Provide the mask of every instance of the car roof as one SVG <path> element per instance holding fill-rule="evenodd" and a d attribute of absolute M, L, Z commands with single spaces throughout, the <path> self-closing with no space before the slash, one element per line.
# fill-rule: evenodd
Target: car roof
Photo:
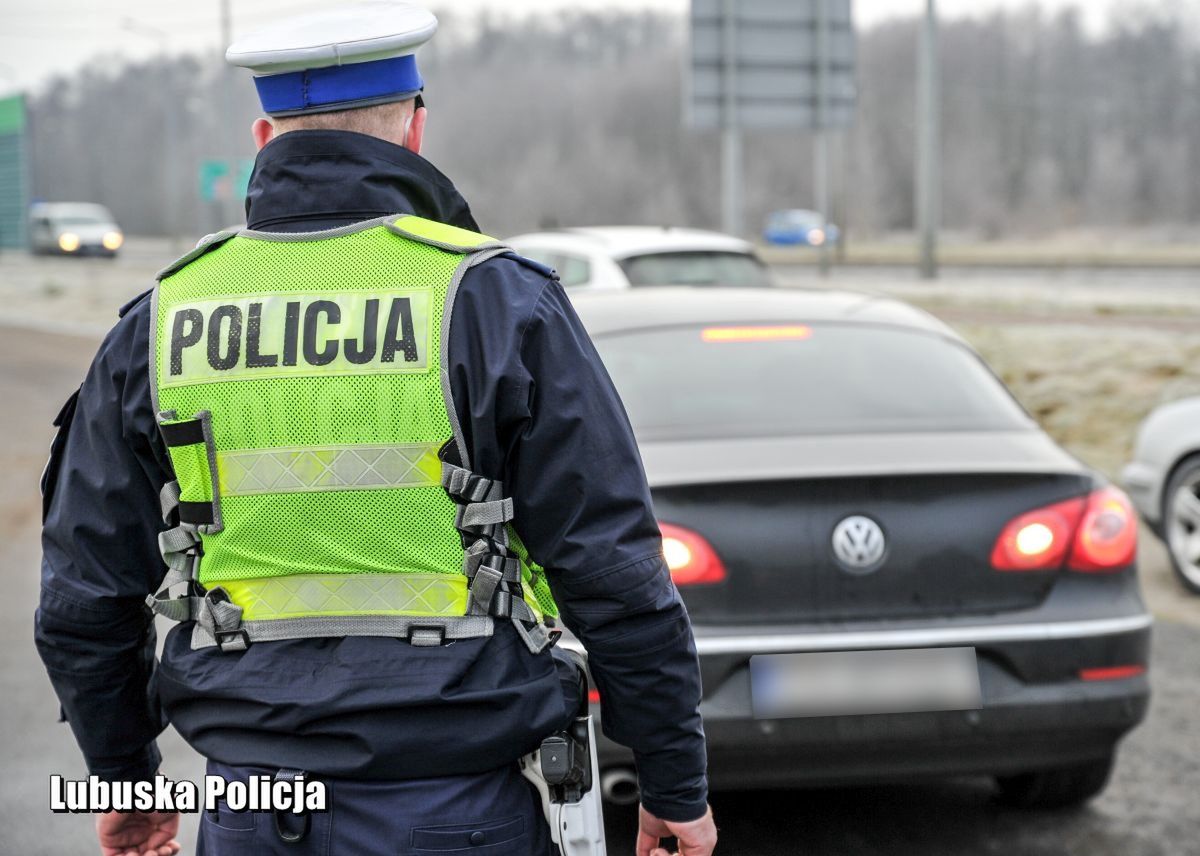
<path fill-rule="evenodd" d="M 753 248 L 749 242 L 721 233 L 703 230 L 668 227 L 628 226 L 610 226 L 606 227 L 584 227 L 522 234 L 509 239 L 514 245 L 538 243 L 549 248 L 576 249 L 602 253 L 616 259 L 650 253 L 704 250 L 752 254 Z"/>
<path fill-rule="evenodd" d="M 796 288 L 732 288 L 644 287 L 617 292 L 572 293 L 572 301 L 590 334 L 595 336 L 675 325 L 799 322 L 829 322 L 885 325 L 940 335 L 961 344 L 966 344 L 952 329 L 925 311 L 889 297 L 847 290 Z"/>
<path fill-rule="evenodd" d="M 98 203 L 80 202 L 41 202 L 30 205 L 30 211 L 35 216 L 91 216 L 102 217 L 111 219 L 112 215 L 106 207 Z"/>

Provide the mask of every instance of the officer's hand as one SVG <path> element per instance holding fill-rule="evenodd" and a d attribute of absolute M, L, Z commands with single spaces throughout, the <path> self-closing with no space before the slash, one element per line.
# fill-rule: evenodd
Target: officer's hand
<path fill-rule="evenodd" d="M 113 811 L 96 815 L 96 825 L 102 856 L 173 856 L 180 852 L 181 846 L 176 840 L 180 818 L 177 812 L 117 812 Z"/>
<path fill-rule="evenodd" d="M 675 856 L 710 856 L 714 851 L 717 841 L 717 831 L 710 808 L 701 819 L 683 823 L 666 821 L 656 817 L 643 807 L 639 807 L 639 829 L 636 847 L 636 856 L 671 856 L 668 851 L 659 846 L 661 838 L 673 836 L 677 839 L 679 848 Z"/>

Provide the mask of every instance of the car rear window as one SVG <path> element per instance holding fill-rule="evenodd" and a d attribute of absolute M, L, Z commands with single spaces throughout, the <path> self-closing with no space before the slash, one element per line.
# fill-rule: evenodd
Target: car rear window
<path fill-rule="evenodd" d="M 702 439 L 854 433 L 1001 430 L 1033 427 L 1030 419 L 980 360 L 968 349 L 934 334 L 875 325 L 781 323 L 667 328 L 597 336 L 596 345 L 622 397 L 640 440 Z"/>
<path fill-rule="evenodd" d="M 709 251 L 680 251 L 637 255 L 621 259 L 618 263 L 633 286 L 670 286 L 769 287 L 772 283 L 764 265 L 755 257 L 746 253 Z"/>

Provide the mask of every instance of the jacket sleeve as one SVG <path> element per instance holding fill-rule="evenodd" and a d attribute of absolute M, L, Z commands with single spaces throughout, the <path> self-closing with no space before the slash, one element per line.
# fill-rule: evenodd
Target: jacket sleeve
<path fill-rule="evenodd" d="M 604 733 L 634 750 L 645 807 L 663 819 L 685 821 L 701 817 L 707 808 L 706 753 L 699 707 L 701 688 L 697 656 L 688 615 L 661 556 L 661 540 L 637 446 L 623 406 L 585 330 L 559 283 L 520 261 L 503 259 L 483 264 L 464 277 L 450 334 L 451 385 L 475 470 L 490 478 L 502 477 L 515 505 L 514 526 L 533 558 L 545 568 L 564 623 L 583 642 L 600 695 Z"/>
<path fill-rule="evenodd" d="M 157 549 L 157 534 L 164 526 L 157 516 L 159 488 L 169 478 L 150 403 L 148 368 L 148 300 L 142 300 L 127 313 L 105 339 L 78 393 L 72 419 L 71 406 L 65 407 L 43 482 L 44 521 L 41 596 L 35 619 L 35 643 L 90 772 L 107 780 L 136 780 L 151 777 L 162 760 L 154 741 L 164 724 L 148 690 L 155 663 L 155 630 L 144 600 L 166 573 Z"/>

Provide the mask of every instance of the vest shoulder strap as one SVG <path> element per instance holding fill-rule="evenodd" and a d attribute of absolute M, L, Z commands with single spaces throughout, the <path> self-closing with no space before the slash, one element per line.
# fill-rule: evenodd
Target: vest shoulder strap
<path fill-rule="evenodd" d="M 406 215 L 385 224 L 388 229 L 396 235 L 454 253 L 468 254 L 491 249 L 506 248 L 503 243 L 492 237 L 461 228 L 412 215 Z"/>
<path fill-rule="evenodd" d="M 233 227 L 205 236 L 197 244 L 195 248 L 160 271 L 156 276 L 156 280 L 160 281 L 176 273 L 191 262 L 210 251 L 220 246 L 237 235 L 240 231 L 239 227 Z"/>

